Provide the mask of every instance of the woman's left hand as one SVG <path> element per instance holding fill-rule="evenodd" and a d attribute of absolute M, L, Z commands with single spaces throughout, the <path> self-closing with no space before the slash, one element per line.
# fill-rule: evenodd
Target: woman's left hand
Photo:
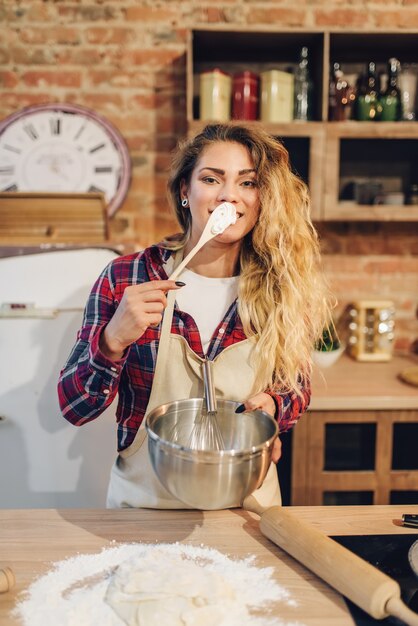
<path fill-rule="evenodd" d="M 250 411 L 260 409 L 274 417 L 276 409 L 275 402 L 269 394 L 262 392 L 253 396 L 244 402 L 242 406 L 244 407 L 243 411 Z M 282 445 L 279 436 L 274 441 L 272 453 L 272 460 L 275 464 L 278 462 L 281 456 L 281 449 Z"/>

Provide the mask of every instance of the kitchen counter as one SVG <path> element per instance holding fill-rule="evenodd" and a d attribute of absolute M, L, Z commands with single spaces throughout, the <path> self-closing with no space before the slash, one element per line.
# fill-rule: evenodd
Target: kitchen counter
<path fill-rule="evenodd" d="M 418 364 L 418 359 L 411 357 L 395 355 L 389 362 L 363 362 L 357 361 L 345 354 L 334 364 L 326 369 L 315 366 L 312 382 L 312 395 L 310 407 L 310 411 L 353 410 L 375 410 L 418 409 L 418 388 L 403 382 L 398 378 L 399 373 L 406 368 Z"/>
<path fill-rule="evenodd" d="M 241 558 L 254 554 L 259 567 L 275 567 L 275 577 L 290 593 L 297 602 L 296 608 L 282 604 L 281 619 L 298 622 L 307 626 L 352 626 L 354 622 L 342 597 L 263 536 L 259 530 L 258 517 L 241 509 L 205 512 L 195 511 L 119 510 L 36 509 L 4 510 L 0 511 L 0 567 L 11 566 L 18 582 L 13 590 L 0 595 L 0 623 L 4 626 L 15 626 L 19 623 L 9 614 L 20 594 L 37 577 L 49 570 L 51 563 L 80 553 L 94 553 L 117 542 L 176 542 L 213 547 L 233 557 Z M 292 507 L 292 512 L 324 533 L 332 535 L 393 534 L 416 534 L 417 530 L 399 526 L 402 513 L 418 513 L 418 505 L 400 506 Z"/>

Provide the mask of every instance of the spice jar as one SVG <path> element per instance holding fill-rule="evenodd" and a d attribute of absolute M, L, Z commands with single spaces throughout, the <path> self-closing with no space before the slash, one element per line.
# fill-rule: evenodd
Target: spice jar
<path fill-rule="evenodd" d="M 292 74 L 279 70 L 269 70 L 261 73 L 261 120 L 265 122 L 289 122 L 293 120 L 294 86 L 294 78 Z"/>
<path fill-rule="evenodd" d="M 259 78 L 257 74 L 249 71 L 244 71 L 233 76 L 232 99 L 232 118 L 243 120 L 258 120 L 259 96 Z"/>
<path fill-rule="evenodd" d="M 231 114 L 231 98 L 232 80 L 230 75 L 217 68 L 201 73 L 200 76 L 200 120 L 209 120 L 226 121 L 230 120 Z"/>

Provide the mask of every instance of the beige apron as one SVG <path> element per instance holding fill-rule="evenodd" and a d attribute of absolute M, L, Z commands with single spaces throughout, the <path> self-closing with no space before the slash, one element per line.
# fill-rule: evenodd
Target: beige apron
<path fill-rule="evenodd" d="M 133 442 L 128 448 L 120 452 L 111 471 L 107 500 L 107 508 L 133 507 L 137 508 L 182 509 L 192 508 L 173 497 L 160 482 L 152 467 L 148 452 L 147 435 L 145 428 L 145 418 L 155 407 L 177 400 L 203 396 L 204 390 L 201 376 L 203 359 L 193 352 L 184 338 L 171 332 L 175 295 L 175 291 L 169 291 L 167 298 L 167 306 L 164 314 L 155 371 L 151 393 L 144 418 Z M 247 339 L 223 350 L 213 361 L 213 372 L 217 398 L 242 402 L 252 394 L 254 374 L 251 364 L 251 354 L 254 344 Z M 258 490 L 263 502 L 270 506 L 281 504 L 281 499 L 276 466 L 272 462 L 264 482 Z M 181 261 L 182 251 L 178 252 L 175 261 L 176 265 Z M 235 506 L 242 506 L 238 501 Z"/>

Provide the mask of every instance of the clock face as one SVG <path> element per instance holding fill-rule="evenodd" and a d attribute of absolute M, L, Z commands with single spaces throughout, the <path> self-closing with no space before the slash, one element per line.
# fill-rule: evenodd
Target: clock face
<path fill-rule="evenodd" d="M 119 207 L 127 193 L 130 180 L 130 158 L 125 142 L 117 130 L 106 120 L 92 111 L 83 107 L 66 104 L 50 104 L 29 107 L 7 118 L 0 123 L 0 192 L 100 192 L 104 193 L 109 213 L 111 216 Z"/>

